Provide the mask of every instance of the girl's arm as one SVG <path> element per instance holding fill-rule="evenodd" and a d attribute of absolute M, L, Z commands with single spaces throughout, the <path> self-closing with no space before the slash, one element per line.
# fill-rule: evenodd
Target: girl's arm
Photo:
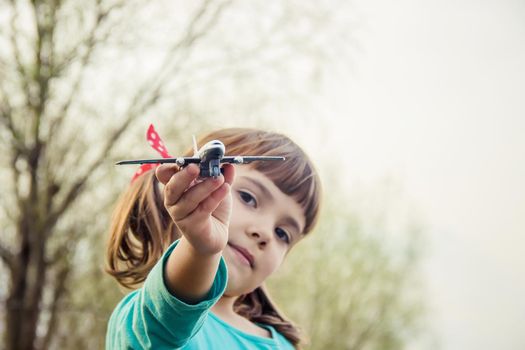
<path fill-rule="evenodd" d="M 132 292 L 125 297 L 115 309 L 109 321 L 106 339 L 106 350 L 123 349 L 171 349 L 184 347 L 190 340 L 196 336 L 206 320 L 208 311 L 223 294 L 227 284 L 227 271 L 224 259 L 220 260 L 218 269 L 210 289 L 202 301 L 192 304 L 188 304 L 173 295 L 167 287 L 164 271 L 171 255 L 181 242 L 180 240 L 173 243 L 166 251 L 150 272 L 142 288 Z"/>
<path fill-rule="evenodd" d="M 231 201 L 230 186 L 234 178 L 234 167 L 230 165 L 224 165 L 224 175 L 217 178 L 208 178 L 201 182 L 196 183 L 199 172 L 199 167 L 192 164 L 180 171 L 173 165 L 158 166 L 156 174 L 160 182 L 165 184 L 164 193 L 164 203 L 166 208 L 181 234 L 182 238 L 169 257 L 165 266 L 164 275 L 166 286 L 171 293 L 181 300 L 189 304 L 196 303 L 205 298 L 213 283 L 220 260 L 222 251 L 227 244 L 228 236 L 228 227 L 231 210 Z"/>
<path fill-rule="evenodd" d="M 231 209 L 230 185 L 233 181 L 234 173 L 234 166 L 225 166 L 223 176 L 209 179 L 196 183 L 199 170 L 197 166 L 191 165 L 180 171 L 174 166 L 160 166 L 157 170 L 157 178 L 165 185 L 164 194 L 164 204 L 183 237 L 169 247 L 161 259 L 150 272 L 142 288 L 129 294 L 115 309 L 108 325 L 107 342 L 106 349 L 139 348 L 180 348 L 195 336 L 203 325 L 208 311 L 221 296 L 226 287 L 227 269 L 221 254 L 227 242 L 229 220 Z"/>
<path fill-rule="evenodd" d="M 221 257 L 221 253 L 207 255 L 198 253 L 189 242 L 183 237 L 170 256 L 165 266 L 164 275 L 166 285 L 171 294 L 183 301 L 189 304 L 197 303 L 205 298 L 213 283 Z"/>

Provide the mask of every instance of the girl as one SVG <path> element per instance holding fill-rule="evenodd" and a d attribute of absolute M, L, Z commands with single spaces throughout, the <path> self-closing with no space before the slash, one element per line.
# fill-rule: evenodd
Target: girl
<path fill-rule="evenodd" d="M 318 217 L 321 188 L 319 178 L 311 162 L 303 151 L 287 137 L 280 134 L 252 129 L 233 128 L 214 132 L 199 140 L 200 145 L 214 139 L 221 140 L 230 155 L 275 155 L 287 157 L 285 162 L 255 162 L 248 165 L 223 165 L 223 176 L 198 181 L 199 167 L 193 164 L 181 169 L 174 165 L 163 164 L 136 177 L 117 205 L 111 227 L 107 255 L 107 270 L 123 286 L 131 288 L 143 283 L 141 288 L 130 293 L 117 306 L 109 321 L 106 342 L 106 349 L 180 349 L 298 349 L 301 340 L 298 330 L 273 304 L 263 286 L 264 280 L 279 267 L 289 250 L 311 231 Z"/>

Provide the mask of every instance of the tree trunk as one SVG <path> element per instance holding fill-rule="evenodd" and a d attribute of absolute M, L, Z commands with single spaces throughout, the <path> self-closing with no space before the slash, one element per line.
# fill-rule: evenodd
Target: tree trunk
<path fill-rule="evenodd" d="M 20 254 L 17 254 L 11 273 L 11 284 L 7 301 L 7 308 L 6 319 L 7 323 L 6 344 L 8 350 L 23 349 L 27 349 L 26 343 L 32 343 L 33 336 L 28 334 L 25 328 L 26 320 L 26 315 L 28 310 L 25 301 L 25 297 L 28 291 L 28 273 L 30 269 L 31 246 L 30 241 L 30 229 L 28 224 L 28 220 L 19 219 L 19 232 L 22 239 L 21 244 Z"/>
<path fill-rule="evenodd" d="M 20 254 L 17 254 L 11 271 L 11 284 L 8 293 L 6 319 L 7 323 L 6 346 L 7 350 L 25 350 L 33 349 L 37 335 L 36 331 L 41 310 L 40 306 L 47 269 L 45 261 L 45 251 L 46 243 L 44 239 L 45 232 L 39 226 L 38 201 L 36 196 L 31 196 L 33 200 L 21 201 L 20 216 L 18 222 L 19 237 L 21 237 Z"/>

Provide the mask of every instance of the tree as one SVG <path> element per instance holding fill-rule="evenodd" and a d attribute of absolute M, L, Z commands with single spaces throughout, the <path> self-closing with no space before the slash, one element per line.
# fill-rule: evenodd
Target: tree
<path fill-rule="evenodd" d="M 79 245 L 89 249 L 94 237 L 90 229 L 102 227 L 92 222 L 109 208 L 115 191 L 107 179 L 104 186 L 97 186 L 112 173 L 107 164 L 117 156 L 135 135 L 133 126 L 143 115 L 154 111 L 163 115 L 179 116 L 176 127 L 166 128 L 174 135 L 180 134 L 191 120 L 184 115 L 203 121 L 195 112 L 191 93 L 210 81 L 224 81 L 224 75 L 233 86 L 238 79 L 271 71 L 285 72 L 294 63 L 290 58 L 309 57 L 316 63 L 321 55 L 331 56 L 323 47 L 333 47 L 334 41 L 323 41 L 320 32 L 331 23 L 328 19 L 331 9 L 285 2 L 256 4 L 257 9 L 246 9 L 249 5 L 227 1 L 204 0 L 196 4 L 179 4 L 171 27 L 155 28 L 153 24 L 172 11 L 168 3 L 115 0 L 61 0 L 19 1 L 11 0 L 0 3 L 0 170 L 1 174 L 0 221 L 2 232 L 0 239 L 0 257 L 5 270 L 8 289 L 2 289 L 5 345 L 7 349 L 45 349 L 50 347 L 60 322 L 59 317 L 64 300 L 74 297 L 72 273 L 78 273 Z M 228 25 L 236 5 L 236 13 L 250 11 L 250 23 Z M 241 43 L 229 30 L 234 27 L 237 32 L 245 25 L 252 31 L 247 41 Z M 277 74 L 273 87 L 281 85 L 286 79 Z M 268 10 L 273 14 L 269 22 L 261 13 Z M 169 36 L 157 36 L 159 30 L 174 33 Z M 174 108 L 173 95 L 178 97 Z"/>

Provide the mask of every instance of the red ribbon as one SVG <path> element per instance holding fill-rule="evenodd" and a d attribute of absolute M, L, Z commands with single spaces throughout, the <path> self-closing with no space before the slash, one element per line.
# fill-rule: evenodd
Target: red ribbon
<path fill-rule="evenodd" d="M 162 140 L 159 135 L 154 128 L 153 124 L 150 124 L 146 134 L 146 138 L 152 148 L 156 150 L 163 158 L 171 158 Z M 139 169 L 135 173 L 131 181 L 132 182 L 139 176 L 143 174 L 143 173 L 160 165 L 160 163 L 153 164 L 142 164 Z"/>

